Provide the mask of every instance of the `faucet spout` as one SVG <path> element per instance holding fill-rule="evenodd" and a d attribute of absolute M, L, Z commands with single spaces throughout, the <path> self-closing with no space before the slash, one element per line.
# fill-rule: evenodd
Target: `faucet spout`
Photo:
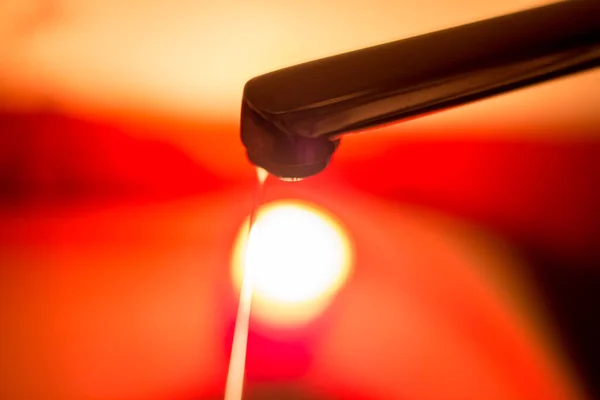
<path fill-rule="evenodd" d="M 256 77 L 246 83 L 243 94 L 241 117 L 241 138 L 251 162 L 282 178 L 304 178 L 320 172 L 327 166 L 343 135 L 398 121 L 414 118 L 600 66 L 600 2 L 596 0 L 570 0 L 427 34 L 300 64 Z"/>

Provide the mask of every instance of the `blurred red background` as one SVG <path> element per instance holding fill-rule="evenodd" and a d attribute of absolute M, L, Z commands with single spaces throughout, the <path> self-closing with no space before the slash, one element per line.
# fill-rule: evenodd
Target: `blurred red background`
<path fill-rule="evenodd" d="M 10 399 L 181 399 L 218 397 L 223 389 L 236 302 L 228 267 L 234 238 L 250 208 L 255 176 L 238 139 L 237 114 L 242 84 L 251 76 L 285 65 L 537 5 L 536 1 L 456 2 L 429 1 L 415 6 L 383 1 L 289 5 L 264 0 L 251 7 L 242 3 L 99 2 L 85 1 L 6 3 L 1 41 L 0 88 L 3 100 L 0 118 L 0 355 L 0 397 Z M 356 251 L 354 274 L 325 313 L 307 325 L 296 329 L 251 325 L 248 360 L 248 390 L 293 398 L 292 389 L 328 398 L 461 399 L 542 399 L 593 398 L 600 359 L 595 306 L 598 302 L 600 250 L 600 122 L 598 114 L 600 75 L 595 71 L 422 119 L 344 139 L 330 167 L 320 175 L 300 183 L 268 182 L 266 200 L 305 199 L 330 211 L 345 225 Z"/>

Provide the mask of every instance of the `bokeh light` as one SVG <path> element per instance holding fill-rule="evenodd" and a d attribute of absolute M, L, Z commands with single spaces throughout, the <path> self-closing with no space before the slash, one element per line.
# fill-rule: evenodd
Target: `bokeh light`
<path fill-rule="evenodd" d="M 349 238 L 341 224 L 330 214 L 312 205 L 295 201 L 277 201 L 265 206 L 259 211 L 248 242 L 248 220 L 241 228 L 234 248 L 233 267 L 233 275 L 234 283 L 239 291 L 244 269 L 244 254 L 246 249 L 247 271 L 252 274 L 254 289 L 252 304 L 252 317 L 269 324 L 290 326 L 308 322 L 322 312 L 346 281 L 350 273 L 352 261 L 352 251 Z"/>

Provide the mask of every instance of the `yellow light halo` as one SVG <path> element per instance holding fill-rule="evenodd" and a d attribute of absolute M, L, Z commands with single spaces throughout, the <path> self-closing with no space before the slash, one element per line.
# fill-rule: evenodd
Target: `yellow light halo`
<path fill-rule="evenodd" d="M 261 207 L 251 232 L 247 250 L 247 270 L 252 276 L 254 289 L 252 303 L 252 316 L 270 325 L 297 325 L 308 322 L 322 312 L 346 281 L 351 271 L 353 254 L 349 237 L 342 225 L 329 213 L 315 205 L 295 200 L 279 200 Z M 233 283 L 239 292 L 242 280 L 244 251 L 247 240 L 247 219 L 240 230 L 235 243 L 232 266 Z"/>

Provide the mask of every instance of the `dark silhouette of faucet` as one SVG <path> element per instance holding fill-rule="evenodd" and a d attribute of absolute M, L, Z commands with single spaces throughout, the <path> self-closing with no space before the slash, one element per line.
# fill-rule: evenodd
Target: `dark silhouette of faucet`
<path fill-rule="evenodd" d="M 252 163 L 283 179 L 301 179 L 318 173 L 327 166 L 343 135 L 388 123 L 414 118 L 596 67 L 600 64 L 600 0 L 570 0 L 385 44 L 296 65 L 256 77 L 247 82 L 244 88 L 241 115 L 241 138 Z"/>

